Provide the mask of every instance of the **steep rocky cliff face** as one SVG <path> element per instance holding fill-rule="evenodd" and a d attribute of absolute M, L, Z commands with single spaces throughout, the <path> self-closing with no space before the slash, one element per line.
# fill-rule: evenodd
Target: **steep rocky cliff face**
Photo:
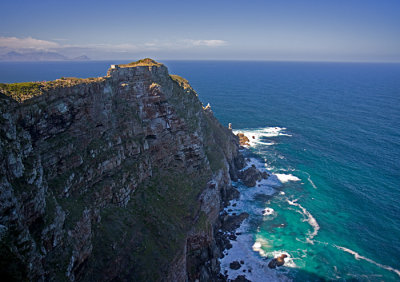
<path fill-rule="evenodd" d="M 18 280 L 94 280 L 98 281 L 121 280 L 151 281 L 164 280 L 170 281 L 207 280 L 218 270 L 219 249 L 215 246 L 214 231 L 218 226 L 218 215 L 223 204 L 232 194 L 231 177 L 236 178 L 243 161 L 238 152 L 238 139 L 230 131 L 219 124 L 209 108 L 204 109 L 195 92 L 186 80 L 169 74 L 165 66 L 150 60 L 144 60 L 137 63 L 110 69 L 105 77 L 93 79 L 65 79 L 37 86 L 32 94 L 25 89 L 22 98 L 18 99 L 18 88 L 3 87 L 0 94 L 0 267 L 2 278 Z"/>

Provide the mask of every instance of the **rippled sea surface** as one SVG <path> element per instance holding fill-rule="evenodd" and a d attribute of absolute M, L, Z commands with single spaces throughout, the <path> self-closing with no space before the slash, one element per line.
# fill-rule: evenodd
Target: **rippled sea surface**
<path fill-rule="evenodd" d="M 165 61 L 171 73 L 178 74 L 189 80 L 204 104 L 210 103 L 215 116 L 224 124 L 232 123 L 234 130 L 243 132 L 249 136 L 252 145 L 246 153 L 252 163 L 270 172 L 272 176 L 255 188 L 245 188 L 240 182 L 235 184 L 242 192 L 242 199 L 235 205 L 236 212 L 247 211 L 251 216 L 242 228 L 242 239 L 238 239 L 227 258 L 244 258 L 246 264 L 239 270 L 250 279 L 263 281 L 271 271 L 266 268 L 269 259 L 283 253 L 288 255 L 286 266 L 277 270 L 277 274 L 299 281 L 324 279 L 335 280 L 395 281 L 400 279 L 400 64 L 308 63 L 271 62 Z M 56 62 L 50 63 L 0 63 L 0 82 L 10 82 L 36 80 L 50 80 L 63 76 L 86 77 L 104 75 L 111 62 Z M 232 276 L 241 272 L 231 272 Z"/>

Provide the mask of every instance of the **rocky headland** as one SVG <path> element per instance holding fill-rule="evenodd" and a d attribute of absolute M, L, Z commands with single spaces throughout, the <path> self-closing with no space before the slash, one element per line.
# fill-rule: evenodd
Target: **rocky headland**
<path fill-rule="evenodd" d="M 84 79 L 64 78 L 49 82 L 0 84 L 0 267 L 2 277 L 9 281 L 112 281 L 222 281 L 227 278 L 220 274 L 219 261 L 224 248 L 229 248 L 229 237 L 245 218 L 247 214 L 229 215 L 220 212 L 230 200 L 238 196 L 238 192 L 231 184 L 231 179 L 246 178 L 249 185 L 264 175 L 251 168 L 241 172 L 246 162 L 239 151 L 239 138 L 217 121 L 209 107 L 204 107 L 186 79 L 168 73 L 167 67 L 150 59 L 145 59 L 126 65 L 112 66 L 105 77 Z"/>

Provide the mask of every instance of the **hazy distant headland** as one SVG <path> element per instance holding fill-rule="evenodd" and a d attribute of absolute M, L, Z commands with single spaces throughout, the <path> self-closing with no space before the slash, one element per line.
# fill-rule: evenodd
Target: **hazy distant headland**
<path fill-rule="evenodd" d="M 41 51 L 21 52 L 12 51 L 5 54 L 1 55 L 0 56 L 0 61 L 16 61 L 20 62 L 25 61 L 87 61 L 91 59 L 87 56 L 83 55 L 76 57 L 70 58 L 56 52 Z"/>

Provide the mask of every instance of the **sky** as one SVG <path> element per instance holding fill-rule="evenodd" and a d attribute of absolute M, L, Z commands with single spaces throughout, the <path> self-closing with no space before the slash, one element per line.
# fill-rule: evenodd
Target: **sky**
<path fill-rule="evenodd" d="M 240 0 L 186 1 L 168 0 L 94 1 L 3 0 L 0 6 L 0 55 L 12 51 L 22 52 L 41 51 L 56 52 L 69 57 L 86 55 L 95 60 L 152 58 L 162 60 L 267 60 L 300 61 L 371 61 L 400 62 L 400 0 Z"/>

